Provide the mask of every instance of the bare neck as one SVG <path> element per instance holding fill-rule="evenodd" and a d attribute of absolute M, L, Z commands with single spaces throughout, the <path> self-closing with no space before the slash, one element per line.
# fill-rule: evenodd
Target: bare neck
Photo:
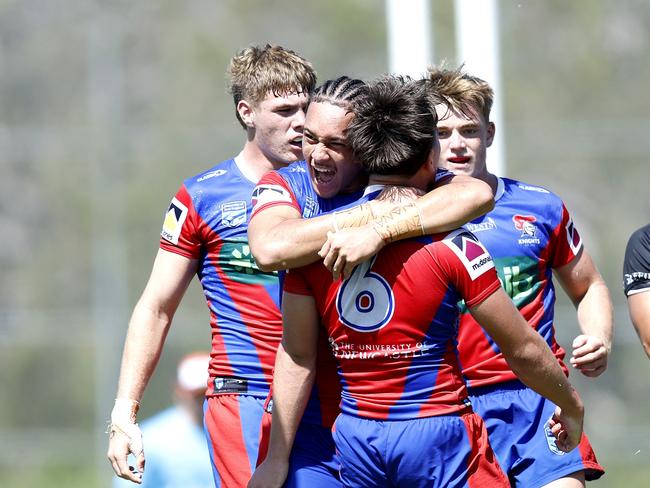
<path fill-rule="evenodd" d="M 234 158 L 240 170 L 247 178 L 256 183 L 267 173 L 272 170 L 281 168 L 286 165 L 283 163 L 272 162 L 260 149 L 258 145 L 250 141 L 247 141 L 240 153 Z"/>

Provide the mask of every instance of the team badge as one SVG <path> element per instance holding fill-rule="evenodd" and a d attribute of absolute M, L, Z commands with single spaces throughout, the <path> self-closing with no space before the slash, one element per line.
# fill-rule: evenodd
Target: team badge
<path fill-rule="evenodd" d="M 222 223 L 225 227 L 238 227 L 246 222 L 246 201 L 235 201 L 233 202 L 228 202 L 221 205 Z"/>
<path fill-rule="evenodd" d="M 460 229 L 449 234 L 443 241 L 458 257 L 465 267 L 471 279 L 474 280 L 490 269 L 495 267 L 491 256 L 482 244 L 470 232 Z"/>
<path fill-rule="evenodd" d="M 268 203 L 285 202 L 292 202 L 289 191 L 280 185 L 269 185 L 263 184 L 258 186 L 253 190 L 252 198 L 253 212 L 257 208 Z"/>
<path fill-rule="evenodd" d="M 515 228 L 521 232 L 518 242 L 521 245 L 539 244 L 541 242 L 537 234 L 537 227 L 535 223 L 537 221 L 536 217 L 529 215 L 514 215 L 512 218 Z"/>
<path fill-rule="evenodd" d="M 185 205 L 175 198 L 174 197 L 165 215 L 161 236 L 166 240 L 174 244 L 178 244 L 178 240 L 182 229 L 183 224 L 187 216 L 188 209 Z"/>
<path fill-rule="evenodd" d="M 556 439 L 551 430 L 550 424 L 551 423 L 547 422 L 544 427 L 545 435 L 548 447 L 551 452 L 557 455 L 562 456 L 566 454 L 566 453 L 558 448 L 557 444 Z"/>
<path fill-rule="evenodd" d="M 582 244 L 580 235 L 574 225 L 572 219 L 569 219 L 566 226 L 566 232 L 568 243 L 574 255 L 576 255 L 580 249 Z"/>

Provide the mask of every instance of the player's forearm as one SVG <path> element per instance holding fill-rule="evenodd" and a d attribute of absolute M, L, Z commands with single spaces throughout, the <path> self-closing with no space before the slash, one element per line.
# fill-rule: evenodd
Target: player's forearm
<path fill-rule="evenodd" d="M 453 178 L 450 183 L 436 188 L 419 198 L 416 202 L 420 213 L 425 234 L 432 234 L 449 231 L 457 228 L 472 220 L 485 214 L 494 208 L 494 200 L 491 188 L 488 184 L 478 179 L 459 175 Z"/>
<path fill-rule="evenodd" d="M 342 228 L 363 226 L 370 222 L 385 243 L 423 235 L 438 233 L 454 229 L 492 210 L 494 203 L 492 192 L 489 185 L 480 180 L 465 176 L 456 176 L 449 183 L 436 188 L 414 201 L 406 198 L 397 201 L 380 214 L 372 207 L 380 200 L 343 212 L 338 212 L 335 216 L 338 228 Z M 399 198 L 401 192 L 392 192 L 393 198 Z"/>
<path fill-rule="evenodd" d="M 259 268 L 264 271 L 272 271 L 295 268 L 309 264 L 320 259 L 317 253 L 324 243 L 327 237 L 327 232 L 332 230 L 332 217 L 328 215 L 307 219 L 297 218 L 280 221 L 270 226 L 260 220 L 265 218 L 263 212 L 251 222 L 248 235 L 251 251 Z"/>
<path fill-rule="evenodd" d="M 276 358 L 274 373 L 273 390 L 273 413 L 268 459 L 288 460 L 298 427 L 309 398 L 315 375 L 315 357 L 306 357 L 292 356 L 285 351 L 284 347 L 280 345 Z"/>
<path fill-rule="evenodd" d="M 139 402 L 158 362 L 171 321 L 171 317 L 163 313 L 157 312 L 138 302 L 133 312 L 129 325 L 123 353 L 117 394 L 117 398 L 128 398 Z"/>
<path fill-rule="evenodd" d="M 577 315 L 580 328 L 583 334 L 600 338 L 607 349 L 608 353 L 611 350 L 614 324 L 613 319 L 613 306 L 608 289 L 603 279 L 599 275 L 589 286 L 582 299 L 577 302 Z"/>

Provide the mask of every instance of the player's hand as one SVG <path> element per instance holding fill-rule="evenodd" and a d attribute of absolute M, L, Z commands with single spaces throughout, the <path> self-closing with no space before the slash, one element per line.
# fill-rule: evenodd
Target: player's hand
<path fill-rule="evenodd" d="M 142 480 L 142 476 L 145 466 L 145 459 L 141 431 L 136 421 L 136 415 L 139 405 L 138 401 L 122 398 L 117 398 L 111 414 L 111 421 L 109 429 L 109 444 L 107 456 L 117 476 L 139 484 Z M 136 467 L 129 466 L 128 461 L 129 454 L 133 454 L 136 459 Z"/>
<path fill-rule="evenodd" d="M 342 229 L 337 232 L 328 232 L 327 240 L 318 253 L 323 259 L 323 264 L 332 274 L 335 281 L 340 277 L 347 279 L 352 273 L 355 266 L 375 255 L 386 244 L 376 231 L 372 227 L 372 223 L 358 228 L 348 228 Z"/>
<path fill-rule="evenodd" d="M 562 411 L 560 407 L 556 407 L 553 417 L 548 422 L 549 427 L 556 440 L 556 446 L 562 451 L 569 452 L 578 446 L 583 432 L 583 427 L 584 411 L 580 410 L 570 415 Z"/>
<path fill-rule="evenodd" d="M 573 340 L 572 347 L 572 356 L 570 360 L 571 365 L 587 377 L 596 377 L 603 373 L 607 367 L 609 351 L 609 347 L 599 338 L 595 336 L 585 335 L 579 335 Z"/>
<path fill-rule="evenodd" d="M 130 424 L 119 427 L 112 423 L 109 435 L 109 445 L 107 455 L 115 473 L 120 477 L 136 483 L 141 483 L 145 465 L 145 458 L 143 448 L 141 432 L 137 424 Z M 136 466 L 128 466 L 128 454 L 133 454 L 136 458 Z"/>
<path fill-rule="evenodd" d="M 288 471 L 288 461 L 268 458 L 258 466 L 248 484 L 246 488 L 281 488 L 283 485 L 286 479 Z"/>

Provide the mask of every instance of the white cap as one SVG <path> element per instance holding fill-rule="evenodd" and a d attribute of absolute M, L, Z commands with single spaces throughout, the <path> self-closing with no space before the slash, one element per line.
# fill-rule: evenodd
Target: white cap
<path fill-rule="evenodd" d="M 208 353 L 192 353 L 182 358 L 178 365 L 177 374 L 177 384 L 182 389 L 190 391 L 203 389 L 207 388 L 208 375 L 208 368 L 210 357 Z"/>

